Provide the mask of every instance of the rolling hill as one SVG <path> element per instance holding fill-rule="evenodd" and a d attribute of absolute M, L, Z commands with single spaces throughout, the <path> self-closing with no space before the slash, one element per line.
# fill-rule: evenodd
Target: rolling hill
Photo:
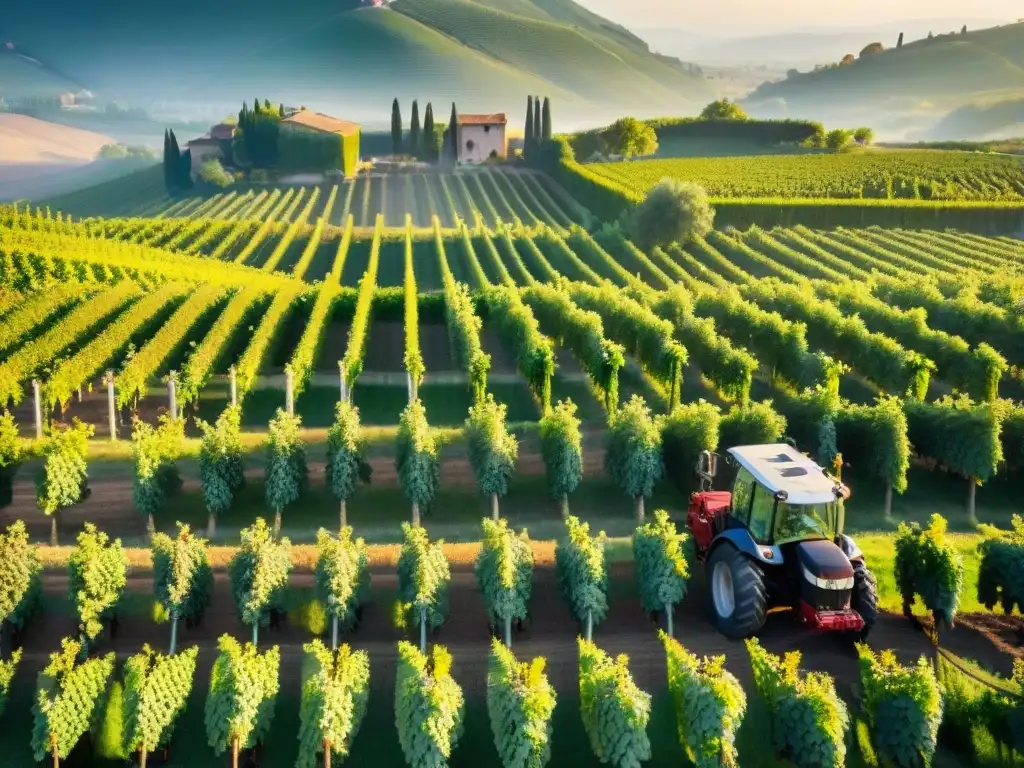
<path fill-rule="evenodd" d="M 851 64 L 830 66 L 813 72 L 792 74 L 783 81 L 763 84 L 742 102 L 754 114 L 781 111 L 791 116 L 822 116 L 823 111 L 835 116 L 866 117 L 881 110 L 912 111 L 921 109 L 948 110 L 987 94 L 1024 92 L 1024 22 L 960 34 L 941 35 L 905 44 L 902 48 L 861 56 Z"/>
<path fill-rule="evenodd" d="M 392 96 L 461 102 L 467 110 L 515 109 L 530 94 L 551 95 L 584 111 L 655 113 L 695 109 L 714 97 L 707 81 L 688 65 L 653 53 L 638 37 L 569 0 L 397 0 L 386 7 L 371 7 L 356 0 L 310 0 L 285 6 L 271 0 L 180 0 L 172 8 L 155 0 L 113 0 L 87 5 L 74 0 L 51 0 L 44 9 L 21 3 L 0 21 L 0 34 L 60 71 L 67 72 L 104 98 L 143 103 L 184 101 L 232 104 L 254 93 L 319 108 L 343 110 L 358 119 L 361 106 L 379 116 Z"/>

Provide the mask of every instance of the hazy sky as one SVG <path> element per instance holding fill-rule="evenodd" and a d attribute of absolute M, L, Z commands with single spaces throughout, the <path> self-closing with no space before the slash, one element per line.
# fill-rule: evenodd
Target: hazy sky
<path fill-rule="evenodd" d="M 629 27 L 671 26 L 684 28 L 695 32 L 753 34 L 810 26 L 846 26 L 865 27 L 880 23 L 917 18 L 991 18 L 997 21 L 1012 21 L 1024 16 L 1024 4 L 1019 0 L 896 0 L 858 0 L 854 2 L 840 2 L 825 0 L 717 0 L 713 2 L 686 2 L 682 0 L 577 0 L 594 11 Z"/>

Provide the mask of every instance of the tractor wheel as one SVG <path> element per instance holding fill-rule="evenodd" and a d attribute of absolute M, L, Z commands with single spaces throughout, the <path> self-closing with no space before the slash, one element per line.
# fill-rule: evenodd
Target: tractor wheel
<path fill-rule="evenodd" d="M 851 599 L 851 608 L 859 613 L 864 621 L 864 626 L 860 631 L 853 633 L 856 640 L 861 641 L 865 640 L 869 634 L 877 618 L 878 612 L 878 604 L 877 583 L 874 576 L 862 560 L 857 560 L 852 563 L 854 571 L 854 584 Z"/>
<path fill-rule="evenodd" d="M 707 562 L 706 571 L 713 624 L 722 634 L 734 639 L 742 639 L 754 635 L 762 628 L 766 618 L 767 596 L 762 572 L 755 562 L 732 546 L 723 544 L 713 550 Z"/>

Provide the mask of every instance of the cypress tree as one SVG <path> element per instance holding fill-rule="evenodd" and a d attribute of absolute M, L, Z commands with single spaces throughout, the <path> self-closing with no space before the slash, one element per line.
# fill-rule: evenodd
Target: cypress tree
<path fill-rule="evenodd" d="M 397 97 L 393 101 L 391 121 L 391 132 L 393 152 L 394 155 L 400 155 L 402 151 L 402 122 L 399 103 Z"/>
<path fill-rule="evenodd" d="M 409 141 L 409 154 L 415 157 L 420 153 L 420 126 L 418 102 L 415 99 L 412 104 L 412 110 L 410 126 Z"/>
<path fill-rule="evenodd" d="M 905 33 L 901 32 L 898 39 L 897 46 L 898 49 L 902 47 L 904 39 L 904 34 Z"/>
<path fill-rule="evenodd" d="M 532 151 L 533 135 L 533 97 L 528 95 L 528 100 L 524 138 L 524 157 L 528 158 Z"/>
<path fill-rule="evenodd" d="M 163 154 L 163 171 L 165 186 L 170 193 L 172 187 L 172 167 L 170 156 L 170 144 L 169 131 L 165 128 Z"/>
<path fill-rule="evenodd" d="M 264 99 L 264 112 L 269 113 L 273 110 L 272 106 L 268 99 Z"/>
<path fill-rule="evenodd" d="M 532 133 L 535 148 L 539 146 L 540 140 L 542 136 L 541 105 L 541 101 L 539 96 L 534 96 L 534 113 L 533 115 L 534 121 Z"/>
<path fill-rule="evenodd" d="M 285 110 L 284 105 L 282 102 L 279 106 L 279 117 L 283 118 L 285 115 Z"/>
<path fill-rule="evenodd" d="M 552 122 L 550 101 L 550 97 L 545 97 L 543 102 L 542 121 L 542 138 L 544 141 L 548 141 L 552 139 Z"/>
<path fill-rule="evenodd" d="M 428 102 L 425 112 L 422 141 L 423 142 L 422 151 L 423 153 L 422 158 L 427 161 L 434 161 L 436 150 L 436 133 L 432 108 L 432 104 Z"/>
<path fill-rule="evenodd" d="M 458 164 L 459 146 L 459 129 L 457 109 L 453 101 L 448 131 L 449 137 L 449 150 L 451 157 L 452 165 Z"/>
<path fill-rule="evenodd" d="M 191 175 L 191 149 L 187 149 L 181 154 L 178 167 L 179 169 L 179 184 L 182 189 L 190 189 L 193 185 Z"/>
<path fill-rule="evenodd" d="M 168 174 L 170 187 L 174 189 L 179 189 L 183 188 L 181 181 L 181 152 L 174 132 L 170 129 L 169 134 L 168 167 Z"/>

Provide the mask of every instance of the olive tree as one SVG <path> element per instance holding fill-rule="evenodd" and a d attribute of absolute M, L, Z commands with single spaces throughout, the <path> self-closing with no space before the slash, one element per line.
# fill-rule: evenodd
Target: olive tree
<path fill-rule="evenodd" d="M 283 606 L 284 592 L 292 566 L 290 541 L 286 538 L 275 539 L 263 518 L 257 518 L 254 524 L 241 532 L 241 546 L 232 559 L 228 570 L 237 609 L 244 623 L 252 626 L 253 636 L 252 645 L 257 646 L 259 627 L 269 625 L 271 613 L 280 611 Z"/>
<path fill-rule="evenodd" d="M 0 532 L 0 634 L 9 627 L 15 630 L 23 629 L 37 602 L 41 589 L 41 566 L 37 550 L 30 542 L 25 524 L 20 520 L 12 523 L 4 532 Z"/>
<path fill-rule="evenodd" d="M 170 616 L 171 626 L 170 655 L 174 655 L 176 648 L 178 622 L 182 617 L 197 623 L 210 603 L 213 583 L 213 573 L 210 567 L 206 541 L 192 533 L 189 526 L 178 523 L 179 531 L 177 537 L 173 539 L 165 534 L 157 534 L 152 541 L 153 582 L 155 596 Z"/>
<path fill-rule="evenodd" d="M 207 538 L 212 540 L 216 532 L 216 517 L 230 508 L 234 498 L 245 482 L 242 459 L 241 428 L 241 406 L 233 405 L 225 409 L 213 425 L 197 418 L 196 423 L 202 434 L 199 461 L 200 480 L 205 504 L 208 513 Z"/>
<path fill-rule="evenodd" d="M 43 464 L 37 476 L 37 504 L 51 520 L 51 546 L 58 546 L 58 519 L 61 511 L 81 502 L 89 495 L 87 463 L 88 441 L 94 431 L 93 426 L 75 419 L 71 426 L 55 425 L 43 443 Z"/>
<path fill-rule="evenodd" d="M 439 460 L 436 440 L 430 429 L 422 402 L 417 399 L 410 402 L 400 417 L 397 441 L 396 466 L 401 486 L 412 507 L 412 524 L 419 527 L 421 509 L 428 507 L 435 497 L 440 481 Z"/>
<path fill-rule="evenodd" d="M 365 458 L 360 440 L 361 427 L 359 409 L 350 401 L 342 401 L 337 404 L 335 411 L 335 420 L 327 433 L 327 458 L 326 471 L 328 488 L 340 505 L 339 520 L 339 530 L 344 530 L 347 526 L 347 502 L 354 495 L 358 482 L 369 483 L 371 478 L 371 467 Z"/>
<path fill-rule="evenodd" d="M 136 507 L 147 518 L 147 531 L 151 537 L 155 534 L 155 514 L 164 508 L 168 500 L 181 486 L 181 478 L 175 463 L 181 452 L 184 436 L 184 420 L 172 418 L 164 413 L 157 428 L 141 420 L 135 420 L 132 436 L 132 455 L 134 467 L 133 498 Z"/>
<path fill-rule="evenodd" d="M 301 418 L 287 412 L 283 409 L 278 409 L 276 417 L 268 423 L 268 443 L 266 459 L 266 483 L 265 490 L 267 503 L 275 512 L 273 532 L 275 537 L 280 537 L 282 509 L 297 501 L 308 485 L 308 468 L 305 450 L 299 431 L 301 424 Z"/>
<path fill-rule="evenodd" d="M 23 458 L 23 453 L 17 425 L 9 412 L 5 411 L 0 414 L 0 509 L 10 504 L 13 498 L 13 483 L 14 477 Z"/>

